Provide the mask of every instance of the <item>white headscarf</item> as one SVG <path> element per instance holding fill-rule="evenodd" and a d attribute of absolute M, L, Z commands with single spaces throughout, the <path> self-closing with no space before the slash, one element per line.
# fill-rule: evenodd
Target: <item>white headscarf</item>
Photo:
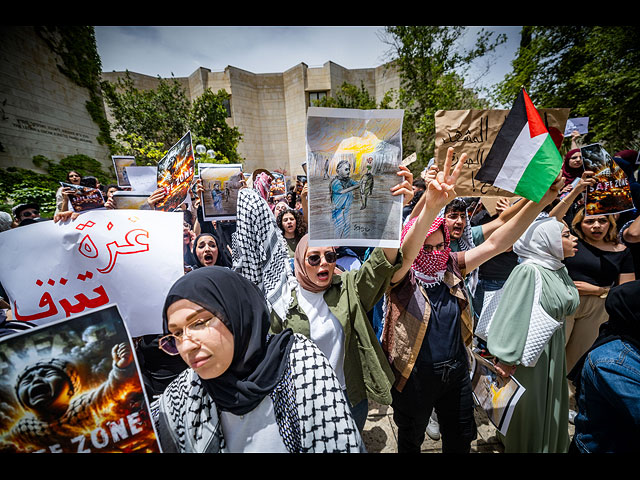
<path fill-rule="evenodd" d="M 560 222 L 554 217 L 548 217 L 535 220 L 524 234 L 514 243 L 513 250 L 520 258 L 522 263 L 532 263 L 537 264 L 554 271 L 564 267 L 563 261 L 564 255 L 562 244 L 562 232 L 565 225 Z"/>

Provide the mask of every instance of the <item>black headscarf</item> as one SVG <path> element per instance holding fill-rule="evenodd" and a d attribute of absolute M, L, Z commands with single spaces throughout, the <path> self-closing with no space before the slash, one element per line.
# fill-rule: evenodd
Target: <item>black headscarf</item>
<path fill-rule="evenodd" d="M 202 381 L 204 388 L 220 410 L 242 415 L 254 409 L 274 388 L 281 378 L 287 365 L 290 348 L 293 338 L 293 332 L 289 329 L 268 338 L 270 323 L 270 314 L 263 294 L 253 283 L 231 270 L 223 267 L 212 266 L 208 268 L 201 268 L 188 273 L 175 282 L 167 296 L 163 310 L 163 331 L 168 334 L 167 310 L 171 304 L 181 299 L 187 299 L 206 309 L 220 318 L 234 336 L 234 354 L 231 364 L 227 370 L 217 378 Z"/>
<path fill-rule="evenodd" d="M 619 339 L 634 344 L 640 351 L 640 279 L 611 288 L 605 302 L 605 308 L 609 316 L 609 320 L 600 326 L 598 337 L 590 349 L 579 360 L 568 376 L 578 388 L 583 364 L 589 352 L 601 345 Z"/>
<path fill-rule="evenodd" d="M 204 266 L 199 260 L 196 253 L 197 245 L 200 238 L 204 236 L 210 236 L 215 239 L 218 250 L 218 254 L 215 265 L 231 268 L 232 266 L 232 256 L 228 249 L 225 241 L 221 239 L 220 235 L 216 231 L 212 232 L 204 232 L 197 236 L 193 244 L 192 254 L 197 268 Z"/>

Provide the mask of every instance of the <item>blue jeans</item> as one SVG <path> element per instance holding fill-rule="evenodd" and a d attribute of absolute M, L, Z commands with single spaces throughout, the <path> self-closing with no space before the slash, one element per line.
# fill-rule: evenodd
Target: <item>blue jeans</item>
<path fill-rule="evenodd" d="M 575 419 L 575 431 L 573 448 L 581 452 L 640 452 L 640 350 L 632 344 L 619 340 L 613 340 L 594 349 L 588 354 L 582 370 L 580 390 L 577 394 L 577 401 L 579 412 Z"/>

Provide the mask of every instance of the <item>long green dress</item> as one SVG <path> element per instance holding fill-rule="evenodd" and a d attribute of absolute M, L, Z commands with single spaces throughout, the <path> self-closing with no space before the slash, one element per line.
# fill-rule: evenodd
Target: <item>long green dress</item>
<path fill-rule="evenodd" d="M 534 367 L 518 366 L 513 376 L 527 389 L 516 405 L 506 436 L 499 435 L 505 447 L 505 452 L 566 453 L 570 442 L 568 431 L 569 398 L 565 356 L 565 339 L 564 328 L 559 328 L 553 335 Z M 531 263 L 517 265 L 505 284 L 501 302 L 497 308 L 488 333 L 487 349 L 505 364 L 518 365 L 525 345 L 534 295 L 535 281 L 535 269 L 540 270 L 542 282 L 540 301 L 542 308 L 555 319 L 563 323 L 566 316 L 572 314 L 579 304 L 579 295 L 565 267 L 554 271 Z"/>

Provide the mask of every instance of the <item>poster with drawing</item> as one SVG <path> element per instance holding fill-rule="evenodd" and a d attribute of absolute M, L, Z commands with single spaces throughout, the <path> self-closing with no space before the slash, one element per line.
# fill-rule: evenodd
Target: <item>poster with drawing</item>
<path fill-rule="evenodd" d="M 393 248 L 399 247 L 402 218 L 402 196 L 391 196 L 390 189 L 399 182 L 397 173 L 402 157 L 402 132 L 403 110 L 366 110 L 313 107 L 308 110 L 306 137 L 309 216 L 309 246 L 379 246 Z"/>
<path fill-rule="evenodd" d="M 191 133 L 187 132 L 175 145 L 170 148 L 165 157 L 158 163 L 157 172 L 157 187 L 165 189 L 167 193 L 166 197 L 155 205 L 156 210 L 171 211 L 180 206 L 185 200 L 188 195 L 195 172 L 195 162 L 191 137 Z"/>
<path fill-rule="evenodd" d="M 117 182 L 118 186 L 123 187 L 130 187 L 131 185 L 126 171 L 126 167 L 136 166 L 136 161 L 134 156 L 125 156 L 113 155 L 112 158 L 113 163 L 116 174 Z"/>
<path fill-rule="evenodd" d="M 244 177 L 241 164 L 226 164 L 198 163 L 198 174 L 204 190 L 201 196 L 201 204 L 203 207 L 203 218 L 208 221 L 225 220 L 235 220 L 237 211 L 237 203 L 238 191 L 243 185 Z"/>
<path fill-rule="evenodd" d="M 595 185 L 587 186 L 585 202 L 585 216 L 614 214 L 634 209 L 629 183 L 625 173 L 615 162 L 601 144 L 595 143 L 580 148 L 585 170 L 594 172 Z"/>
<path fill-rule="evenodd" d="M 475 401 L 486 413 L 490 421 L 502 434 L 506 435 L 515 406 L 526 389 L 512 376 L 505 378 L 498 375 L 492 363 L 475 352 L 470 352 L 471 376 L 472 391 Z"/>
<path fill-rule="evenodd" d="M 100 309 L 2 338 L 0 342 L 0 453 L 161 453 L 145 395 L 133 344 L 116 305 L 110 305 Z"/>
<path fill-rule="evenodd" d="M 15 320 L 41 325 L 116 302 L 132 336 L 162 333 L 162 305 L 171 285 L 184 274 L 183 259 L 183 214 L 142 210 L 122 210 L 104 209 L 89 211 L 68 222 L 40 222 L 25 228 L 16 228 L 0 234 L 0 281 L 11 302 L 12 313 Z"/>
<path fill-rule="evenodd" d="M 462 153 L 467 153 L 467 159 L 456 186 L 457 196 L 465 196 L 514 197 L 512 193 L 476 179 L 475 175 L 483 164 L 500 129 L 510 110 L 440 110 L 435 113 L 435 125 L 436 129 L 435 144 L 435 163 L 442 170 L 448 149 L 454 147 L 454 160 L 451 167 L 455 166 Z M 562 108 L 542 108 L 537 110 L 557 147 L 561 144 L 570 109 Z"/>

